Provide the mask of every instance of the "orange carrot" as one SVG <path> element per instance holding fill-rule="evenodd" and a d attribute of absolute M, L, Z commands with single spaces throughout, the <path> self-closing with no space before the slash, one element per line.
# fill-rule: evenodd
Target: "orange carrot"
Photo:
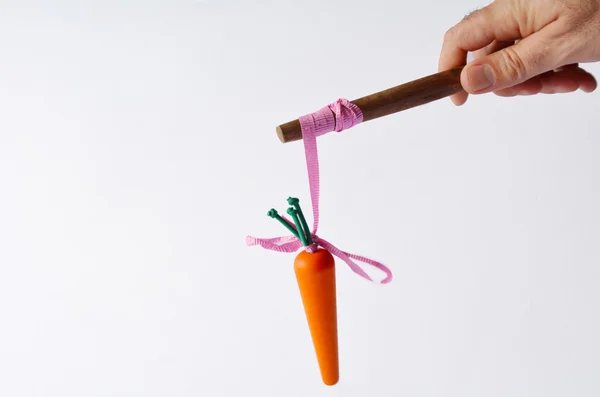
<path fill-rule="evenodd" d="M 294 268 L 303 304 L 323 382 L 327 385 L 335 385 L 339 379 L 339 372 L 337 322 L 336 291 L 335 262 L 333 256 L 328 250 L 319 249 L 313 253 L 303 251 L 298 254 L 294 262 Z"/>
<path fill-rule="evenodd" d="M 316 249 L 304 250 L 297 255 L 294 262 L 294 268 L 298 285 L 323 382 L 330 386 L 335 385 L 339 380 L 338 336 L 337 321 L 336 290 L 335 263 L 333 255 L 325 249 L 320 248 Z M 277 220 L 297 237 L 305 247 L 314 246 L 313 237 L 309 230 L 297 198 L 289 197 L 287 202 L 291 207 L 286 211 L 293 218 L 293 223 L 279 215 L 275 209 L 271 209 L 267 214 Z"/>

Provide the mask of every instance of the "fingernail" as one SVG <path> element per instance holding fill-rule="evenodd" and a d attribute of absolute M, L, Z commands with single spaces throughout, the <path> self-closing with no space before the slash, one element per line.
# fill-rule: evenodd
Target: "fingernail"
<path fill-rule="evenodd" d="M 486 65 L 477 65 L 468 69 L 467 74 L 467 81 L 471 89 L 476 92 L 483 90 L 491 86 L 494 82 L 494 78 L 493 73 L 490 67 Z"/>

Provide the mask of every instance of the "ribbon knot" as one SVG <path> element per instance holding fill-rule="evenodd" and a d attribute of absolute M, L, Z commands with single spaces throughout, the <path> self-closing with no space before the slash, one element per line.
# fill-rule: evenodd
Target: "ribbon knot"
<path fill-rule="evenodd" d="M 361 110 L 353 103 L 345 99 L 338 99 L 337 101 L 327 106 L 334 115 L 335 117 L 335 131 L 338 132 L 348 129 L 362 122 L 363 118 Z"/>
<path fill-rule="evenodd" d="M 355 261 L 359 261 L 372 266 L 384 272 L 386 276 L 380 283 L 385 284 L 392 280 L 392 273 L 386 266 L 379 262 L 365 257 L 345 252 L 339 249 L 332 244 L 316 235 L 319 221 L 319 197 L 320 189 L 319 166 L 316 138 L 327 133 L 335 131 L 340 132 L 363 122 L 363 114 L 359 107 L 346 99 L 341 98 L 331 104 L 326 106 L 315 112 L 299 117 L 303 138 L 313 213 L 313 226 L 311 234 L 313 243 L 305 247 L 306 252 L 315 253 L 319 246 L 341 259 L 356 273 L 367 280 L 373 281 L 370 277 Z M 303 247 L 302 242 L 294 236 L 286 236 L 266 239 L 247 237 L 246 242 L 249 246 L 258 245 L 266 249 L 281 252 L 294 252 Z M 291 222 L 286 219 L 288 223 L 292 226 Z"/>

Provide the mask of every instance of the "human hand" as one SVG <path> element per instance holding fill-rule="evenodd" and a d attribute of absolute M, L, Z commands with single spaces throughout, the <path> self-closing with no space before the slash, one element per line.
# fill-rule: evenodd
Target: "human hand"
<path fill-rule="evenodd" d="M 461 83 L 465 91 L 450 97 L 455 105 L 465 104 L 469 94 L 480 94 L 492 92 L 500 96 L 531 95 L 541 93 L 566 93 L 581 89 L 587 93 L 596 90 L 597 82 L 591 74 L 579 67 L 579 63 L 600 62 L 600 0 L 496 0 L 487 6 L 469 15 L 446 33 L 439 61 L 439 72 L 466 64 L 468 52 L 472 52 L 474 59 L 461 72 Z"/>

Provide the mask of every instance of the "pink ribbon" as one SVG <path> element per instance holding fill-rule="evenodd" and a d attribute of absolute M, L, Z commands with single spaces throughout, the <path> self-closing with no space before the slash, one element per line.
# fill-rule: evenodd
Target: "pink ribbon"
<path fill-rule="evenodd" d="M 352 127 L 362 122 L 363 118 L 361 110 L 354 104 L 345 99 L 338 99 L 337 101 L 315 112 L 299 118 L 301 126 L 304 144 L 313 213 L 313 231 L 311 232 L 313 244 L 305 248 L 309 252 L 315 252 L 319 246 L 343 260 L 357 274 L 368 280 L 373 281 L 370 276 L 354 261 L 362 262 L 385 272 L 386 276 L 380 283 L 387 284 L 392 280 L 392 273 L 386 266 L 379 262 L 365 257 L 345 252 L 339 249 L 327 241 L 317 236 L 319 217 L 319 198 L 320 188 L 318 155 L 316 138 L 327 133 L 334 131 L 339 132 Z M 258 245 L 266 249 L 281 252 L 291 253 L 301 249 L 303 245 L 299 239 L 293 236 L 270 238 L 256 238 L 249 236 L 245 238 L 248 246 Z M 291 226 L 294 224 L 284 217 Z"/>

